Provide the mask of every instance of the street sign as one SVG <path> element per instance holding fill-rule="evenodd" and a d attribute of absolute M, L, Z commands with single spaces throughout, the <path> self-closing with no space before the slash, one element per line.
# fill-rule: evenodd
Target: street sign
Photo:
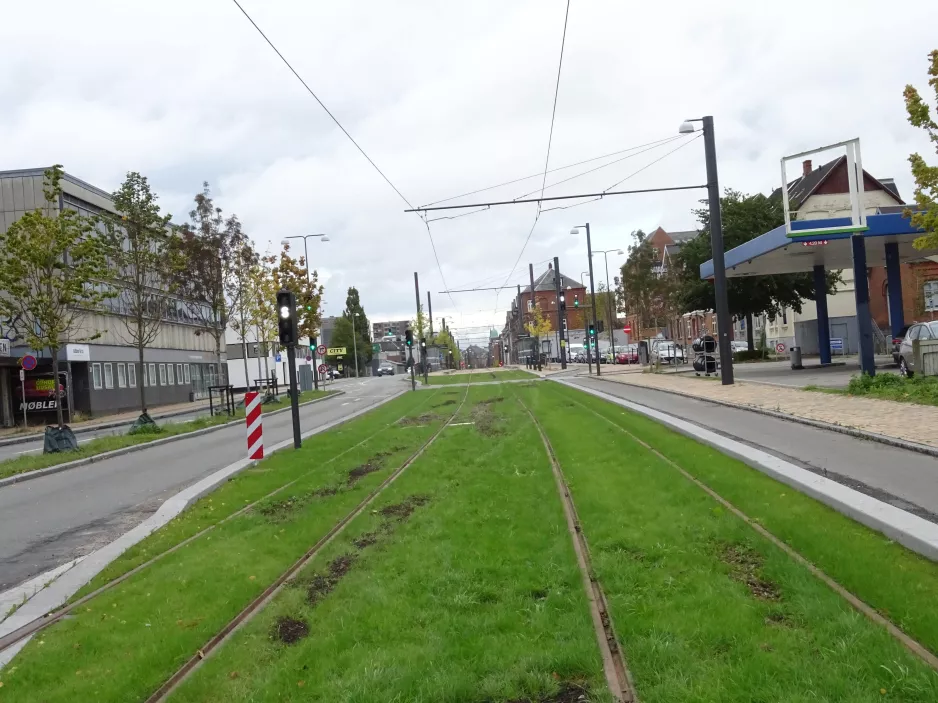
<path fill-rule="evenodd" d="M 830 346 L 831 350 L 836 350 L 843 351 L 844 347 L 844 343 L 842 338 L 831 338 L 830 341 Z"/>
<path fill-rule="evenodd" d="M 379 343 L 375 343 L 372 345 L 373 353 L 380 353 L 381 349 L 381 347 Z"/>
<path fill-rule="evenodd" d="M 319 345 L 316 350 L 318 355 L 322 356 L 326 356 L 327 348 L 323 345 Z"/>
<path fill-rule="evenodd" d="M 328 368 L 326 364 L 319 364 L 318 369 L 319 373 L 324 374 L 327 372 Z"/>
<path fill-rule="evenodd" d="M 340 372 L 344 371 L 343 370 L 343 365 L 342 363 L 338 363 L 337 366 L 337 370 Z"/>
<path fill-rule="evenodd" d="M 22 381 L 20 382 L 25 381 L 25 371 L 22 369 L 20 369 L 19 374 L 19 380 Z"/>
<path fill-rule="evenodd" d="M 330 356 L 340 356 L 346 354 L 346 347 L 331 347 L 327 349 L 326 354 Z"/>
<path fill-rule="evenodd" d="M 9 357 L 11 354 L 11 348 L 10 341 L 4 338 L 0 338 L 0 356 Z"/>
<path fill-rule="evenodd" d="M 786 351 L 786 347 L 784 343 L 780 342 L 778 344 L 777 342 L 775 349 L 777 354 L 784 354 Z"/>
<path fill-rule="evenodd" d="M 309 362 L 313 359 L 312 358 L 311 354 L 307 353 L 305 359 L 308 363 Z"/>
<path fill-rule="evenodd" d="M 278 352 L 275 357 L 275 361 L 278 363 L 280 363 L 282 361 L 282 357 L 281 353 Z"/>
<path fill-rule="evenodd" d="M 36 357 L 32 355 L 25 355 L 20 361 L 21 367 L 27 371 L 34 370 L 38 364 Z"/>
<path fill-rule="evenodd" d="M 624 326 L 623 331 L 626 334 L 631 334 L 632 330 L 631 326 L 627 324 L 627 325 Z"/>

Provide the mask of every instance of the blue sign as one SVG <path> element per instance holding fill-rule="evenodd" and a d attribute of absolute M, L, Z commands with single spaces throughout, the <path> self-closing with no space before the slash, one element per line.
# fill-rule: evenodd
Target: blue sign
<path fill-rule="evenodd" d="M 830 346 L 831 350 L 843 350 L 844 346 L 843 339 L 838 338 L 830 339 Z"/>
<path fill-rule="evenodd" d="M 281 353 L 277 353 L 275 357 L 275 361 L 278 363 L 279 363 L 283 360 L 282 359 Z"/>

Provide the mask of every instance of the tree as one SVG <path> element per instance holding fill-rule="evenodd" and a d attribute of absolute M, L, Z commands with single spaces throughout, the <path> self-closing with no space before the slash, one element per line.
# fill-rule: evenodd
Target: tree
<path fill-rule="evenodd" d="M 605 283 L 600 283 L 595 297 L 596 313 L 597 320 L 603 320 L 607 330 L 612 329 L 616 326 L 618 303 L 616 292 L 607 290 Z M 594 305 L 593 296 L 587 292 L 586 297 L 586 305 Z"/>
<path fill-rule="evenodd" d="M 112 262 L 112 271 L 121 290 L 120 299 L 124 314 L 117 318 L 124 328 L 125 340 L 137 348 L 141 374 L 145 373 L 144 350 L 157 338 L 164 321 L 172 313 L 175 317 L 180 311 L 169 289 L 176 279 L 175 259 L 171 254 L 169 225 L 171 214 L 162 215 L 146 178 L 136 172 L 129 172 L 121 187 L 113 194 L 114 205 L 120 215 L 103 214 L 102 220 L 107 230 L 110 248 L 108 254 Z M 146 383 L 138 383 L 141 414 L 147 415 L 146 394 Z"/>
<path fill-rule="evenodd" d="M 803 299 L 816 300 L 816 292 L 812 273 L 794 273 L 726 279 L 730 314 L 747 320 L 747 329 L 751 329 L 753 316 L 765 314 L 772 320 L 781 314 L 784 308 L 791 308 L 796 312 L 801 312 Z M 780 199 L 767 197 L 761 194 L 749 195 L 727 188 L 721 201 L 725 250 L 732 249 L 782 224 L 784 220 Z M 701 234 L 682 245 L 677 258 L 679 264 L 676 272 L 679 278 L 677 296 L 683 312 L 715 309 L 714 287 L 712 281 L 702 280 L 699 273 L 699 266 L 712 258 L 708 208 L 702 208 L 694 211 L 701 224 Z M 833 294 L 840 279 L 840 272 L 827 272 L 827 287 L 823 294 Z"/>
<path fill-rule="evenodd" d="M 916 239 L 913 245 L 919 249 L 938 248 L 938 166 L 928 166 L 925 161 L 917 152 L 909 156 L 913 178 L 916 184 L 914 198 L 919 211 L 913 214 L 907 210 L 906 215 L 911 217 L 911 225 L 924 229 L 925 235 Z M 909 121 L 913 126 L 923 129 L 938 152 L 938 124 L 932 116 L 928 103 L 923 100 L 917 90 L 911 85 L 907 85 L 904 91 L 904 97 Z M 929 54 L 930 64 L 928 71 L 930 86 L 934 89 L 936 102 L 938 104 L 938 48 Z"/>
<path fill-rule="evenodd" d="M 334 356 L 327 356 L 327 361 L 331 364 L 341 363 L 347 367 L 351 366 L 354 370 L 355 361 L 353 355 L 354 344 L 353 341 L 353 333 L 351 320 L 341 315 L 336 321 L 332 331 L 330 343 L 330 348 L 346 348 L 346 354 L 341 358 Z M 359 341 L 359 354 L 361 345 Z"/>
<path fill-rule="evenodd" d="M 292 291 L 296 297 L 298 334 L 300 338 L 307 337 L 311 345 L 313 339 L 318 338 L 321 325 L 321 301 L 324 288 L 318 284 L 318 271 L 308 271 L 307 264 L 304 255 L 294 259 L 290 254 L 290 245 L 285 243 L 278 260 L 271 256 L 268 260 L 273 267 L 273 279 L 276 287 L 274 298 L 277 290 L 284 289 Z"/>
<path fill-rule="evenodd" d="M 668 281 L 663 281 L 657 267 L 660 261 L 651 246 L 647 244 L 647 235 L 641 230 L 632 231 L 633 243 L 629 246 L 627 259 L 621 268 L 622 293 L 626 309 L 637 317 L 638 323 L 637 335 L 641 335 L 641 330 L 650 326 L 658 326 L 670 296 L 666 285 Z M 601 310 L 597 310 L 597 318 L 599 318 Z"/>
<path fill-rule="evenodd" d="M 0 311 L 10 318 L 20 320 L 16 331 L 27 345 L 37 350 L 48 349 L 52 360 L 54 389 L 58 390 L 59 350 L 69 341 L 87 341 L 98 336 L 97 332 L 78 329 L 84 311 L 97 309 L 105 299 L 113 296 L 99 282 L 108 279 L 107 242 L 95 232 L 95 222 L 71 209 L 57 211 L 61 188 L 62 166 L 56 165 L 45 172 L 44 191 L 46 206 L 24 214 L 4 232 L 0 232 L 0 289 L 6 293 L 0 297 Z M 54 392 L 58 427 L 64 427 L 64 422 L 59 393 Z"/>
<path fill-rule="evenodd" d="M 525 328 L 535 340 L 535 347 L 538 351 L 538 359 L 537 363 L 540 368 L 540 338 L 549 335 L 553 329 L 550 318 L 539 306 L 534 306 L 532 310 L 532 320 L 525 324 Z"/>
<path fill-rule="evenodd" d="M 444 364 L 449 365 L 451 361 L 454 367 L 458 366 L 461 359 L 461 353 L 455 340 L 449 330 L 441 330 L 433 339 L 431 343 L 443 349 L 444 357 Z"/>
<path fill-rule="evenodd" d="M 354 323 L 355 336 L 360 370 L 367 363 L 371 361 L 373 355 L 370 332 L 371 325 L 361 305 L 357 288 L 351 286 L 348 290 L 345 309 L 342 314 L 344 318 Z"/>
<path fill-rule="evenodd" d="M 247 269 L 247 279 L 245 288 L 247 319 L 249 327 L 253 330 L 258 349 L 258 377 L 270 378 L 269 359 L 269 344 L 278 334 L 278 320 L 276 310 L 277 293 L 280 289 L 275 271 L 272 267 L 275 257 L 261 257 Z M 261 369 L 261 355 L 264 359 L 263 375 Z"/>
<path fill-rule="evenodd" d="M 417 315 L 415 319 L 411 321 L 411 328 L 416 336 L 416 342 L 419 343 L 419 340 L 427 336 L 428 326 L 428 319 L 425 313 L 424 314 L 422 303 L 418 307 Z"/>
<path fill-rule="evenodd" d="M 247 334 L 251 327 L 249 304 L 250 274 L 253 268 L 260 264 L 260 258 L 251 240 L 245 238 L 241 246 L 232 252 L 232 276 L 225 282 L 225 292 L 230 308 L 230 313 L 227 319 L 227 323 L 238 335 L 242 345 L 242 353 L 246 386 L 249 385 L 248 355 L 246 341 Z"/>
<path fill-rule="evenodd" d="M 205 327 L 213 338 L 220 369 L 222 365 L 221 351 L 224 333 L 230 317 L 238 302 L 237 294 L 238 288 L 230 285 L 240 277 L 238 253 L 248 240 L 236 215 L 223 219 L 222 210 L 214 205 L 208 182 L 203 182 L 203 191 L 194 197 L 195 207 L 189 214 L 191 223 L 180 227 L 175 238 L 170 239 L 170 250 L 176 261 L 174 286 L 184 301 L 189 318 Z"/>

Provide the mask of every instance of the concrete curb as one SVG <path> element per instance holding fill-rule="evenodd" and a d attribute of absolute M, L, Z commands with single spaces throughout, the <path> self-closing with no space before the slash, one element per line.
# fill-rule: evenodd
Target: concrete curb
<path fill-rule="evenodd" d="M 557 381 L 564 385 L 590 394 L 653 419 L 688 437 L 706 444 L 819 501 L 862 524 L 883 534 L 932 561 L 938 561 L 938 525 L 781 459 L 773 455 L 666 413 L 596 390 L 565 381 Z"/>
<path fill-rule="evenodd" d="M 137 444 L 69 462 L 62 463 L 54 466 L 14 475 L 0 480 L 0 488 L 10 485 L 42 477 L 130 453 L 165 444 L 214 432 L 242 422 L 242 420 L 235 420 L 206 428 Z M 346 393 L 340 390 L 331 391 L 331 395 L 302 403 L 299 407 L 303 407 L 328 400 Z M 289 411 L 291 407 L 285 407 L 265 414 L 270 416 Z"/>
<path fill-rule="evenodd" d="M 840 433 L 869 441 L 874 441 L 894 447 L 932 456 L 938 457 L 938 448 L 927 445 L 867 431 L 797 416 L 777 411 L 720 400 L 705 398 L 674 390 L 634 384 L 621 383 L 600 377 L 596 379 L 592 375 L 586 378 L 614 383 L 620 386 L 629 386 L 647 390 L 665 393 L 703 402 L 711 403 L 731 408 L 760 414 L 775 418 L 809 426 L 816 428 Z"/>
<path fill-rule="evenodd" d="M 167 523 L 196 501 L 229 479 L 257 462 L 244 458 L 219 470 L 166 500 L 154 514 L 112 542 L 84 557 L 82 561 L 67 571 L 23 605 L 12 615 L 0 624 L 0 638 L 45 615 L 62 605 L 75 593 L 124 552 Z M 302 434 L 304 439 L 348 422 L 397 398 L 408 391 L 402 390 L 348 415 Z M 27 637 L 0 654 L 0 668 L 6 665 L 32 637 Z M 291 438 L 270 447 L 265 458 L 281 450 L 294 446 Z"/>

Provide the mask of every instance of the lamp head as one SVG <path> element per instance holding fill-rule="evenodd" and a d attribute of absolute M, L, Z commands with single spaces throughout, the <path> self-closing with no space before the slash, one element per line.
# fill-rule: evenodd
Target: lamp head
<path fill-rule="evenodd" d="M 281 245 L 285 247 L 289 245 L 289 243 L 288 239 L 282 239 L 281 241 Z"/>
<path fill-rule="evenodd" d="M 331 239 L 327 236 L 320 237 L 322 242 L 329 242 L 330 240 Z"/>
<path fill-rule="evenodd" d="M 624 251 L 620 249 L 615 253 L 618 255 L 623 255 L 624 253 Z"/>
<path fill-rule="evenodd" d="M 574 227 L 573 229 L 572 227 L 570 234 L 573 235 L 577 235 L 578 233 L 579 227 Z"/>
<path fill-rule="evenodd" d="M 695 129 L 694 125 L 690 121 L 684 120 L 686 121 L 682 122 L 679 128 L 679 134 L 685 134 L 694 133 Z"/>

